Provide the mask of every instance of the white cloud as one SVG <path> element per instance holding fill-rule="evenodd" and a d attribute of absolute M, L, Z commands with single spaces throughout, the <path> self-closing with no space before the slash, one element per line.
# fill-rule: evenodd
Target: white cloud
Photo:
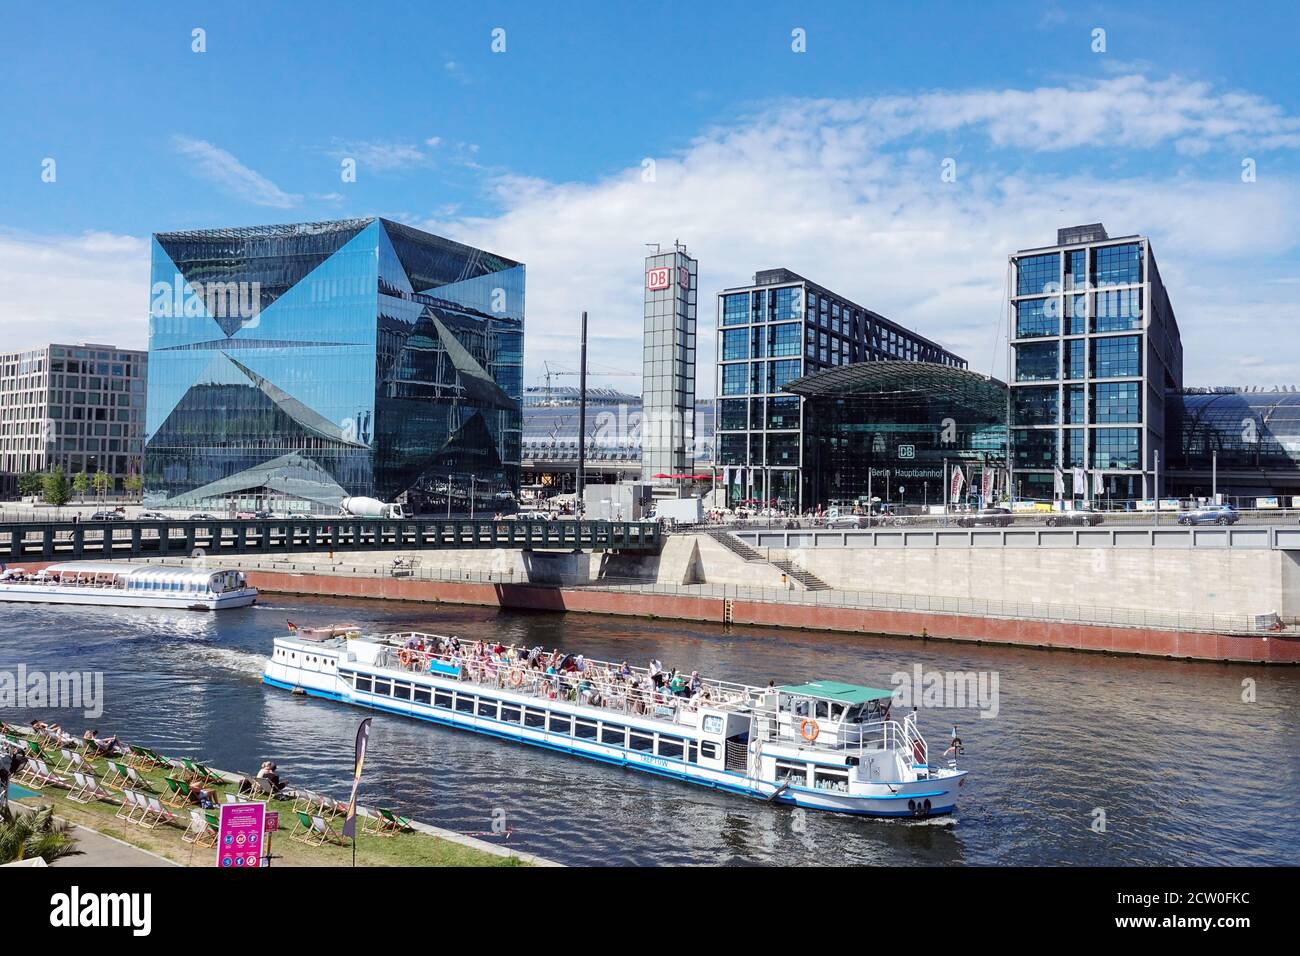
<path fill-rule="evenodd" d="M 0 233 L 0 322 L 5 350 L 21 350 L 55 341 L 76 344 L 84 340 L 143 349 L 147 343 L 149 271 L 149 243 L 147 239 L 103 233 L 86 233 L 79 236 L 38 237 L 14 233 Z"/>
<path fill-rule="evenodd" d="M 339 159 L 352 158 L 356 160 L 359 168 L 386 172 L 430 165 L 434 158 L 419 145 L 401 142 L 342 141 L 337 143 L 330 149 L 330 154 Z M 436 146 L 436 142 L 427 142 L 430 147 Z"/>
<path fill-rule="evenodd" d="M 997 343 L 1008 252 L 1054 241 L 1056 227 L 1101 220 L 1116 234 L 1149 233 L 1183 330 L 1188 383 L 1220 381 L 1237 353 L 1272 340 L 1276 366 L 1300 381 L 1300 345 L 1291 334 L 1294 312 L 1281 286 L 1259 290 L 1248 337 L 1225 342 L 1215 323 L 1234 308 L 1259 259 L 1270 260 L 1300 245 L 1300 191 L 1292 181 L 1240 183 L 1234 162 L 1214 177 L 1189 173 L 1151 174 L 1149 168 L 1169 166 L 1181 144 L 1201 141 L 1281 144 L 1298 135 L 1297 120 L 1255 96 L 1215 93 L 1204 85 L 1126 77 L 1079 88 L 943 93 L 852 101 L 785 102 L 701 135 L 679 155 L 657 158 L 654 182 L 643 182 L 640 161 L 596 183 L 556 183 L 505 173 L 488 180 L 502 212 L 491 218 L 436 217 L 424 226 L 528 263 L 527 381 L 535 382 L 542 361 L 571 359 L 581 309 L 595 317 L 592 360 L 634 371 L 640 364 L 643 243 L 683 240 L 701 260 L 699 390 L 712 395 L 715 293 L 748 282 L 754 270 L 783 265 L 918 330 L 968 358 L 973 368 L 1005 375 L 1006 346 Z M 1125 156 L 1140 148 L 1142 174 L 1108 178 L 1056 171 L 1067 148 L 1083 151 L 1083 163 Z M 960 147 L 957 183 L 940 182 L 940 160 L 929 138 L 938 132 Z M 1025 169 L 1035 152 L 1051 153 L 1050 162 Z M 1015 147 L 1008 157 L 992 146 Z"/>
<path fill-rule="evenodd" d="M 231 195 L 255 205 L 287 209 L 300 205 L 303 196 L 286 192 L 270 180 L 241 163 L 233 154 L 204 140 L 178 135 L 173 138 L 174 146 L 179 153 L 195 161 L 195 173 L 212 182 Z"/>

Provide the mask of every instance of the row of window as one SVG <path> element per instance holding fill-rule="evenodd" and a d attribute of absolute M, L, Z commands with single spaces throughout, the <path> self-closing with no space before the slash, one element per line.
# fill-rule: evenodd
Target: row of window
<path fill-rule="evenodd" d="M 789 382 L 801 376 L 801 359 L 783 359 L 775 361 L 728 364 L 720 365 L 721 385 L 721 395 L 760 394 L 778 392 Z"/>
<path fill-rule="evenodd" d="M 1064 349 L 1059 341 L 1019 343 L 1014 346 L 1016 359 L 1016 381 L 1048 381 L 1063 378 L 1082 378 L 1087 376 L 1084 364 L 1085 348 L 1091 359 L 1091 378 L 1140 377 L 1142 373 L 1141 336 L 1115 336 L 1089 340 L 1070 340 L 1064 343 Z"/>
<path fill-rule="evenodd" d="M 1062 257 L 1062 253 L 1056 252 L 1021 257 L 1016 260 L 1016 295 L 1035 295 L 1065 289 L 1079 288 L 1089 281 L 1095 287 L 1128 284 L 1141 284 L 1144 280 L 1142 243 L 1125 243 L 1091 249 L 1092 261 L 1090 279 L 1087 264 L 1087 250 L 1073 250 Z"/>
<path fill-rule="evenodd" d="M 1013 435 L 1015 467 L 1019 469 L 1052 469 L 1060 465 L 1065 468 L 1086 467 L 1104 470 L 1137 470 L 1141 468 L 1140 430 L 1135 428 L 1104 428 L 1094 429 L 1066 428 L 1062 429 L 1014 429 Z M 1088 450 L 1088 435 L 1092 443 L 1090 461 Z"/>
<path fill-rule="evenodd" d="M 684 738 L 627 726 L 609 721 L 595 721 L 534 707 L 524 706 L 466 692 L 424 686 L 403 681 L 339 670 L 339 677 L 360 692 L 488 718 L 557 734 L 657 755 L 668 759 L 696 761 L 698 757 L 694 743 Z M 702 742 L 701 749 L 705 758 L 717 758 L 717 744 Z"/>
<path fill-rule="evenodd" d="M 1059 394 L 1056 386 L 1038 386 L 1013 389 L 1013 424 L 1024 425 L 1103 423 L 1136 423 L 1141 421 L 1140 383 L 1136 382 L 1095 383 L 1085 392 L 1084 386 L 1067 386 L 1063 394 Z M 1089 418 L 1085 418 L 1084 398 L 1086 393 L 1090 398 Z"/>
<path fill-rule="evenodd" d="M 1116 289 L 1094 293 L 1091 315 L 1087 312 L 1085 295 L 1059 296 L 1019 300 L 1015 303 L 1016 319 L 1016 337 L 1021 338 L 1084 334 L 1088 330 L 1094 333 L 1137 330 L 1142 327 L 1142 294 L 1140 289 Z"/>

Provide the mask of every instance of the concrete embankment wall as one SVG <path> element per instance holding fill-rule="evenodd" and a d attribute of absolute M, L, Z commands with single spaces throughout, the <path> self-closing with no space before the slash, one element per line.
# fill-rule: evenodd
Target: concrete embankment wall
<path fill-rule="evenodd" d="M 1244 662 L 1300 663 L 1300 637 L 1231 635 L 1039 621 L 789 603 L 774 603 L 713 597 L 523 584 L 456 582 L 334 574 L 249 571 L 250 582 L 263 591 L 336 597 L 369 598 L 497 606 L 508 609 L 591 613 L 725 623 L 729 611 L 731 624 L 830 630 L 1126 654 Z"/>
<path fill-rule="evenodd" d="M 941 548 L 863 549 L 807 548 L 771 552 L 772 559 L 787 559 L 838 589 L 910 593 L 1005 602 L 1040 602 L 1157 611 L 1172 611 L 1249 616 L 1275 612 L 1288 621 L 1300 615 L 1300 576 L 1293 553 L 1279 550 L 1209 549 L 1204 550 L 1028 548 Z"/>

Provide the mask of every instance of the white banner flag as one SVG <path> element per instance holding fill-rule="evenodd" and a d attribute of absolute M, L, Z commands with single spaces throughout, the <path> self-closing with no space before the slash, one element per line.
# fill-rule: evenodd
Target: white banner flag
<path fill-rule="evenodd" d="M 1085 470 L 1081 467 L 1077 467 L 1073 469 L 1072 496 L 1085 496 L 1087 493 L 1087 487 Z"/>
<path fill-rule="evenodd" d="M 960 500 L 960 495 L 965 482 L 965 477 L 961 466 L 958 465 L 953 467 L 950 483 L 950 499 L 951 503 L 958 503 Z"/>
<path fill-rule="evenodd" d="M 1054 493 L 1058 496 L 1064 495 L 1064 477 L 1060 468 L 1054 468 Z"/>
<path fill-rule="evenodd" d="M 1094 497 L 1101 497 L 1104 493 L 1104 481 L 1103 474 L 1098 471 L 1093 471 L 1093 481 L 1092 485 Z"/>

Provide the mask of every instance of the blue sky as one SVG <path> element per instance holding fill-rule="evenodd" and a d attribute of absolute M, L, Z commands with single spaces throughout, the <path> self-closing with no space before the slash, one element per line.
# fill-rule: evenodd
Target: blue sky
<path fill-rule="evenodd" d="M 1293 69 L 1300 16 L 1285 4 L 1181 4 L 1164 11 L 1129 4 L 623 3 L 312 3 L 4 5 L 0 17 L 0 326 L 6 348 L 57 337 L 143 343 L 147 308 L 147 238 L 150 231 L 382 214 L 476 243 L 529 264 L 527 382 L 544 361 L 569 358 L 574 314 L 584 308 L 601 317 L 594 360 L 636 370 L 643 243 L 683 240 L 701 260 L 703 329 L 712 329 L 713 293 L 771 265 L 787 265 L 964 353 L 976 369 L 1005 373 L 1005 349 L 997 344 L 1006 253 L 1051 240 L 1055 226 L 1103 219 L 1113 234 L 1150 233 L 1184 333 L 1188 383 L 1300 382 L 1295 293 L 1300 290 L 1300 94 Z M 340 180 L 343 159 L 357 160 L 357 182 Z M 206 53 L 191 51 L 193 29 L 206 30 Z M 939 180 L 944 159 L 956 162 L 956 182 Z M 1241 182 L 1242 160 L 1255 160 L 1256 181 Z M 505 30 L 505 53 L 491 51 L 493 29 Z M 806 31 L 806 53 L 792 50 L 792 30 Z M 41 181 L 44 159 L 55 159 L 56 181 Z M 1094 29 L 1105 29 L 1105 52 L 1094 52 Z M 712 343 L 703 335 L 700 361 L 712 361 Z"/>

